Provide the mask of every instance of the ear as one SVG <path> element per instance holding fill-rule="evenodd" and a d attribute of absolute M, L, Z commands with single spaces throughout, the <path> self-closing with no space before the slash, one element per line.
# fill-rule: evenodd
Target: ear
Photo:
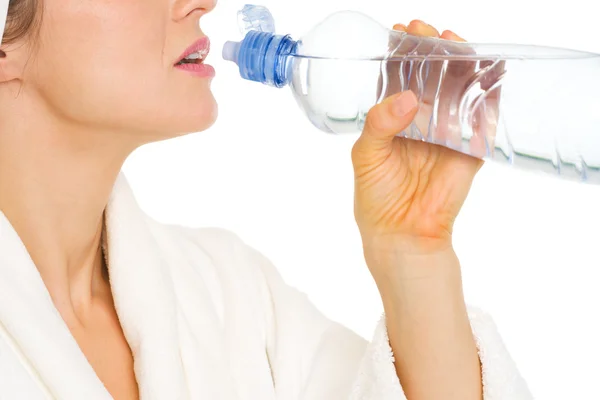
<path fill-rule="evenodd" d="M 0 48 L 0 84 L 15 80 L 21 80 L 23 76 L 28 58 L 29 58 L 28 51 L 29 46 L 25 43 L 13 43 L 9 44 L 3 45 Z"/>

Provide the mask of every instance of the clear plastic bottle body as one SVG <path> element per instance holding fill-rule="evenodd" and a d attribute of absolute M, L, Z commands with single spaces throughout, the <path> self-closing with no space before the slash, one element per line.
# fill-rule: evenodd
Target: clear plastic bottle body
<path fill-rule="evenodd" d="M 351 12 L 340 12 L 329 17 L 292 45 L 288 38 L 285 55 L 265 57 L 266 70 L 279 69 L 279 86 L 289 85 L 300 107 L 315 126 L 325 132 L 337 134 L 361 132 L 369 109 L 387 97 L 408 89 L 413 90 L 420 100 L 420 108 L 416 119 L 410 127 L 399 135 L 448 147 L 476 157 L 514 164 L 525 168 L 557 173 L 562 177 L 600 183 L 600 55 L 572 50 L 536 46 L 460 43 L 428 38 L 421 38 L 390 30 L 363 14 Z"/>

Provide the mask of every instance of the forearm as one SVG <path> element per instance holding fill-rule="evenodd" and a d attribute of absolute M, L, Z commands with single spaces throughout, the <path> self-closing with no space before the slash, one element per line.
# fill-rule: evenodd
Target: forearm
<path fill-rule="evenodd" d="M 395 355 L 395 365 L 397 373 L 408 400 L 435 400 L 440 399 L 481 400 L 483 393 L 480 363 L 464 300 L 459 262 L 452 248 L 432 255 L 397 255 L 367 254 L 367 261 L 372 271 L 379 271 L 379 275 L 374 274 L 384 305 L 390 343 Z"/>

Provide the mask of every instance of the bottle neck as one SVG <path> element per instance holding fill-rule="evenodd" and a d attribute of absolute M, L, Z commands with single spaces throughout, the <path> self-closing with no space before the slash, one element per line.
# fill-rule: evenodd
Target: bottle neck
<path fill-rule="evenodd" d="M 237 59 L 241 76 L 245 79 L 262 83 L 270 86 L 279 87 L 285 86 L 290 82 L 291 78 L 289 71 L 289 61 L 290 57 L 294 52 L 298 43 L 289 36 L 277 35 L 267 32 L 250 31 L 241 44 Z"/>

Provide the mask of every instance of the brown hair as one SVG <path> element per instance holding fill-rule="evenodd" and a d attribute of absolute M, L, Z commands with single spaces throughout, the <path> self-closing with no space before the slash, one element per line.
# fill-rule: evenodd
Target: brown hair
<path fill-rule="evenodd" d="M 38 25 L 40 13 L 38 12 L 40 9 L 39 5 L 41 0 L 10 0 L 7 17 L 5 32 L 2 40 L 2 44 L 6 44 L 11 43 L 31 33 Z M 5 55 L 0 49 L 0 57 Z"/>

